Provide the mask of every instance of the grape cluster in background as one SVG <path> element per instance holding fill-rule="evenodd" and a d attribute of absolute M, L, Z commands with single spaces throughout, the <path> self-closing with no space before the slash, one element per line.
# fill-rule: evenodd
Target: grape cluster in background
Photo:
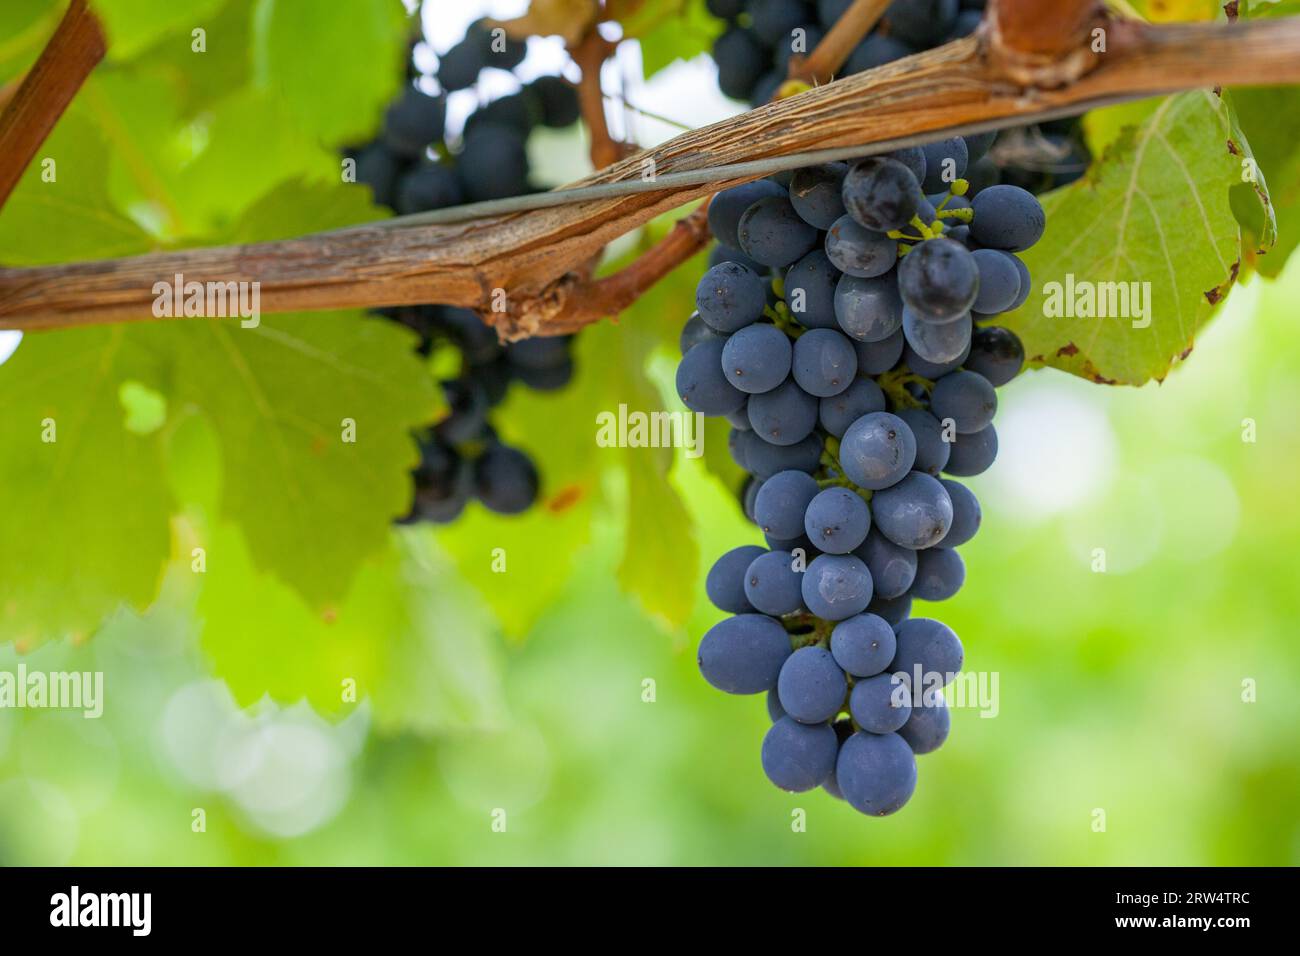
<path fill-rule="evenodd" d="M 559 76 L 541 76 L 515 92 L 485 103 L 468 118 L 457 141 L 450 142 L 445 129 L 446 95 L 473 86 L 484 69 L 512 70 L 525 59 L 525 42 L 494 35 L 486 21 L 475 21 L 461 40 L 440 57 L 434 79 L 442 91 L 430 96 L 417 86 L 412 68 L 400 97 L 388 107 L 378 138 L 349 152 L 356 163 L 357 182 L 370 186 L 376 202 L 404 215 L 533 192 L 526 148 L 528 137 L 539 126 L 563 129 L 579 119 L 577 95 L 571 83 Z M 472 497 L 501 515 L 527 511 L 537 498 L 541 479 L 530 457 L 500 440 L 490 422 L 490 411 L 503 400 L 513 381 L 542 392 L 563 388 L 573 377 L 570 337 L 535 338 L 502 346 L 494 330 L 472 310 L 437 304 L 382 309 L 379 314 L 410 327 L 420 335 L 423 354 L 448 345 L 459 352 L 460 374 L 441 382 L 450 413 L 420 438 L 421 460 L 414 473 L 416 498 L 406 521 L 450 522 L 460 515 Z"/>
<path fill-rule="evenodd" d="M 772 726 L 762 745 L 762 767 L 776 786 L 795 793 L 821 787 L 868 815 L 886 815 L 906 804 L 916 784 L 916 755 L 935 751 L 947 738 L 950 717 L 940 689 L 962 668 L 963 648 L 956 634 L 940 621 L 911 616 L 914 599 L 938 603 L 955 595 L 966 579 L 958 550 L 978 531 L 982 514 L 976 497 L 957 480 L 985 472 L 997 455 L 996 390 L 1018 374 L 1025 358 L 1019 338 L 993 320 L 1021 305 L 1031 293 L 1030 273 L 1017 255 L 1041 238 L 1046 220 L 1037 198 L 1017 185 L 977 185 L 964 177 L 993 141 L 988 135 L 948 140 L 852 162 L 820 165 L 726 190 L 711 200 L 708 221 L 719 244 L 697 289 L 696 310 L 683 328 L 676 389 L 689 409 L 729 420 L 731 455 L 750 475 L 741 493 L 744 511 L 763 531 L 768 547 L 742 546 L 721 555 L 708 574 L 705 591 L 716 606 L 732 615 L 703 635 L 698 662 L 706 681 L 726 693 L 766 694 Z"/>

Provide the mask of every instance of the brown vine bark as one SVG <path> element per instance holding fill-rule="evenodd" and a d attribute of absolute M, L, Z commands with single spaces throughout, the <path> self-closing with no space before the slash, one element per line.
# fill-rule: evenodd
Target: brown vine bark
<path fill-rule="evenodd" d="M 35 329 L 152 318 L 153 284 L 182 273 L 188 281 L 260 281 L 263 312 L 369 307 L 436 301 L 477 308 L 509 338 L 569 330 L 600 318 L 672 263 L 665 254 L 652 269 L 613 282 L 586 279 L 585 268 L 611 240 L 682 204 L 743 180 L 739 179 L 489 217 L 472 222 L 401 229 L 376 227 L 255 245 L 179 251 L 126 259 L 0 271 L 0 327 Z M 1060 109 L 1080 110 L 1117 98 L 1223 85 L 1300 83 L 1300 17 L 1232 24 L 1153 25 L 1107 21 L 1108 47 L 1077 80 L 1061 87 L 1025 87 L 1002 71 L 988 35 L 978 35 L 837 82 L 683 135 L 591 175 L 582 184 L 639 179 L 647 163 L 664 173 L 793 154 L 815 147 L 859 146 L 986 121 L 1010 125 Z M 493 290 L 505 290 L 506 310 L 492 313 Z"/>
<path fill-rule="evenodd" d="M 4 104 L 0 119 L 0 209 L 4 205 L 15 186 L 60 117 L 93 68 L 104 58 L 107 43 L 99 20 L 87 9 L 86 0 L 73 0 L 53 36 L 34 65 Z"/>

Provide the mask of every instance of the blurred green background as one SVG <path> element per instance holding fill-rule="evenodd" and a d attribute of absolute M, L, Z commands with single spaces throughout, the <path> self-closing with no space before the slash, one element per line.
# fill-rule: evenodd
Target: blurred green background
<path fill-rule="evenodd" d="M 621 319 L 581 334 L 575 385 L 556 397 L 516 392 L 498 418 L 503 432 L 541 461 L 546 503 L 513 522 L 473 509 L 451 530 L 403 529 L 364 556 L 352 592 L 321 608 L 268 572 L 219 503 L 230 470 L 209 421 L 179 400 L 163 404 L 159 462 L 176 505 L 162 593 L 146 611 L 119 610 L 97 634 L 46 642 L 24 654 L 0 645 L 0 669 L 102 671 L 107 705 L 97 721 L 73 712 L 0 710 L 0 864 L 798 864 L 1294 864 L 1300 861 L 1300 595 L 1300 503 L 1293 478 L 1300 461 L 1300 337 L 1295 324 L 1300 262 L 1275 281 L 1240 285 L 1163 385 L 1107 389 L 1053 370 L 1028 372 L 1001 392 L 999 463 L 972 485 L 984 505 L 984 528 L 964 550 L 968 584 L 954 600 L 915 612 L 943 618 L 964 640 L 967 668 L 999 675 L 997 717 L 958 708 L 947 745 L 922 759 L 916 796 L 897 816 L 870 820 L 821 792 L 788 796 L 767 783 L 757 756 L 768 722 L 762 698 L 732 698 L 709 689 L 694 665 L 697 639 L 720 615 L 703 599 L 703 572 L 724 549 L 761 540 L 735 504 L 723 430 L 711 429 L 708 457 L 595 447 L 597 411 L 671 407 L 676 341 L 702 263 L 697 259 Z M 250 3 L 197 0 L 176 7 L 211 17 L 212 51 L 199 69 L 177 53 L 187 79 L 166 129 L 145 114 L 173 98 L 174 65 L 156 57 L 105 64 L 72 114 L 92 124 L 125 113 L 121 134 L 169 148 L 134 152 L 156 163 L 180 210 L 171 220 L 139 193 L 116 142 L 108 201 L 156 244 L 221 242 L 255 203 L 303 177 L 299 206 L 336 206 L 338 191 L 335 145 L 375 125 L 320 108 L 320 129 L 277 129 L 279 148 L 250 152 L 246 119 L 276 104 L 244 62 Z M 390 49 L 393 75 L 364 94 L 375 122 L 398 86 L 403 26 L 360 39 L 343 21 L 334 59 L 287 65 L 307 78 L 296 104 L 335 102 L 317 88 L 381 68 L 351 50 Z M 704 57 L 631 91 L 641 104 L 694 125 L 707 121 L 713 80 Z M 559 184 L 585 171 L 581 133 L 544 132 L 529 143 L 538 182 Z M 328 225 L 281 198 L 252 223 L 290 234 Z M 40 49 L 39 33 L 0 50 L 0 78 L 11 76 Z M 424 22 L 454 38 L 476 12 L 445 7 Z M 144 17 L 136 50 L 169 43 L 167 31 Z M 189 573 L 190 547 L 203 540 L 214 559 L 206 575 Z M 626 132 L 650 143 L 673 133 L 643 117 Z M 39 236 L 8 237 L 0 219 L 0 260 Z M 294 51 L 304 34 L 289 17 L 280 39 Z M 312 320 L 267 318 L 268 328 L 303 330 Z M 51 261 L 104 251 L 50 247 Z M 21 490 L 5 486 L 5 509 L 24 507 Z M 394 361 L 410 362 L 410 343 L 393 339 Z M 505 547 L 507 570 L 491 570 L 495 547 Z M 625 256 L 646 237 L 630 237 L 613 251 Z M 1283 220 L 1283 246 L 1295 245 L 1295 225 Z M 1096 548 L 1106 551 L 1106 572 L 1092 570 Z M 339 688 L 351 678 L 360 690 L 354 703 Z M 806 811 L 806 831 L 791 828 L 795 809 Z M 20 3 L 47 18 L 53 3 Z M 0 364 L 0 386 L 19 373 Z"/>

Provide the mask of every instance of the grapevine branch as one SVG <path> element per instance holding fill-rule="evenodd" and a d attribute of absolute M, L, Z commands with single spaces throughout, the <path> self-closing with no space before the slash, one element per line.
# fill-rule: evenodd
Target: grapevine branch
<path fill-rule="evenodd" d="M 86 0 L 72 0 L 61 22 L 37 61 L 12 93 L 6 96 L 0 116 L 0 208 L 4 204 L 55 124 L 91 71 L 105 57 L 106 41 L 98 19 L 87 9 Z"/>
<path fill-rule="evenodd" d="M 577 89 L 580 111 L 590 136 L 590 156 L 593 167 L 600 170 L 626 156 L 625 145 L 614 140 L 609 131 L 601 85 L 601 72 L 603 65 L 617 45 L 604 38 L 593 25 L 583 38 L 569 53 L 582 72 Z"/>
<path fill-rule="evenodd" d="M 709 184 L 683 186 L 447 224 L 409 228 L 360 227 L 343 232 L 251 245 L 177 251 L 125 259 L 0 271 L 0 327 L 37 329 L 152 318 L 153 285 L 181 273 L 188 282 L 259 281 L 263 312 L 331 309 L 439 302 L 477 308 L 510 339 L 569 330 L 601 317 L 597 293 L 619 303 L 663 270 L 668 252 L 657 252 L 651 268 L 617 279 L 588 280 L 582 272 L 611 240 L 670 210 L 753 175 Z M 1001 69 L 1010 35 L 990 24 L 977 35 L 862 73 L 674 138 L 589 176 L 579 186 L 639 180 L 647 166 L 665 174 L 800 153 L 809 147 L 863 147 L 905 135 L 940 134 L 972 124 L 1010 126 L 1067 109 L 1075 112 L 1118 99 L 1221 85 L 1300 83 L 1300 17 L 1249 22 L 1152 25 L 1097 16 L 1107 32 L 1107 51 L 1090 59 L 1080 75 L 1060 85 L 1023 86 Z M 1048 11 L 1022 15 L 1049 18 L 1083 7 L 1072 0 L 1048 0 Z M 507 310 L 490 312 L 494 289 L 506 289 Z M 989 14 L 997 18 L 1010 8 L 995 2 Z M 685 226 L 671 247 L 670 252 L 691 235 Z M 1069 49 L 1087 46 L 1087 28 Z"/>

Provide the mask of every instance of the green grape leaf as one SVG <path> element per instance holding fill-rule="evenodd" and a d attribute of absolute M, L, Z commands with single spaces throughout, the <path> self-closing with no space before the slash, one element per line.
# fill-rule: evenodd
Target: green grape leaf
<path fill-rule="evenodd" d="M 191 31 L 205 28 L 209 19 L 214 17 L 227 0 L 169 0 L 161 4 L 154 0 L 91 0 L 91 7 L 103 22 L 108 41 L 108 57 L 112 60 L 130 60 L 165 36 L 188 51 L 196 42 Z"/>
<path fill-rule="evenodd" d="M 182 117 L 189 119 L 252 82 L 251 40 L 253 5 L 246 0 L 230 0 L 213 16 L 204 20 L 205 50 L 201 53 L 194 52 L 191 44 L 175 42 L 171 36 L 163 36 L 133 60 L 133 67 L 146 66 L 165 75 Z"/>
<path fill-rule="evenodd" d="M 1269 222 L 1258 210 L 1257 204 L 1249 201 L 1251 191 L 1244 184 L 1235 188 L 1234 198 L 1239 200 L 1243 222 L 1254 241 L 1254 247 L 1268 254 L 1252 256 L 1256 270 L 1265 276 L 1277 277 L 1300 240 L 1300 111 L 1296 110 L 1297 94 L 1293 87 L 1256 87 L 1231 90 L 1230 96 L 1238 121 L 1248 140 L 1261 177 L 1267 173 L 1268 182 L 1269 212 L 1275 215 L 1280 227 L 1273 230 L 1277 241 L 1269 248 Z"/>
<path fill-rule="evenodd" d="M 678 60 L 689 60 L 710 50 L 713 42 L 723 29 L 722 23 L 708 13 L 704 0 L 674 0 L 666 3 L 627 4 L 625 30 L 639 41 L 644 75 L 647 79 Z"/>
<path fill-rule="evenodd" d="M 365 137 L 373 129 L 398 88 L 407 49 L 403 40 L 408 28 L 403 6 L 394 0 L 349 0 L 345 14 L 324 15 L 319 0 L 259 0 L 255 15 L 253 40 L 254 72 L 258 86 L 274 95 L 283 105 L 283 114 L 293 117 L 296 125 L 318 142 L 334 145 Z"/>
<path fill-rule="evenodd" d="M 0 6 L 0 87 L 13 80 L 33 63 L 57 25 L 63 13 L 62 5 L 54 0 L 8 0 Z"/>
<path fill-rule="evenodd" d="M 1244 164 L 1252 159 L 1249 146 L 1236 130 L 1229 106 L 1213 93 L 1198 91 L 1150 102 L 1140 123 L 1126 124 L 1083 178 L 1042 198 L 1049 226 L 1041 241 L 1022 256 L 1034 277 L 1034 291 L 1023 307 L 999 321 L 1020 334 L 1030 365 L 1050 365 L 1099 383 L 1139 385 L 1151 379 L 1162 380 L 1174 363 L 1191 352 L 1196 334 L 1236 280 L 1242 261 L 1242 233 L 1230 199 L 1230 190 L 1242 181 Z"/>
<path fill-rule="evenodd" d="M 224 523 L 211 534 L 207 571 L 203 574 L 195 608 L 202 623 L 201 643 L 217 675 L 225 679 L 240 704 L 253 704 L 265 694 L 285 704 L 305 699 L 323 714 L 344 715 L 368 698 L 377 727 L 384 732 L 411 731 L 427 734 L 498 727 L 505 705 L 500 682 L 500 663 L 487 636 L 492 633 L 481 609 L 426 531 L 411 528 L 392 532 L 382 550 L 362 566 L 346 595 L 326 612 L 315 611 L 275 577 L 258 573 L 239 533 Z"/>

